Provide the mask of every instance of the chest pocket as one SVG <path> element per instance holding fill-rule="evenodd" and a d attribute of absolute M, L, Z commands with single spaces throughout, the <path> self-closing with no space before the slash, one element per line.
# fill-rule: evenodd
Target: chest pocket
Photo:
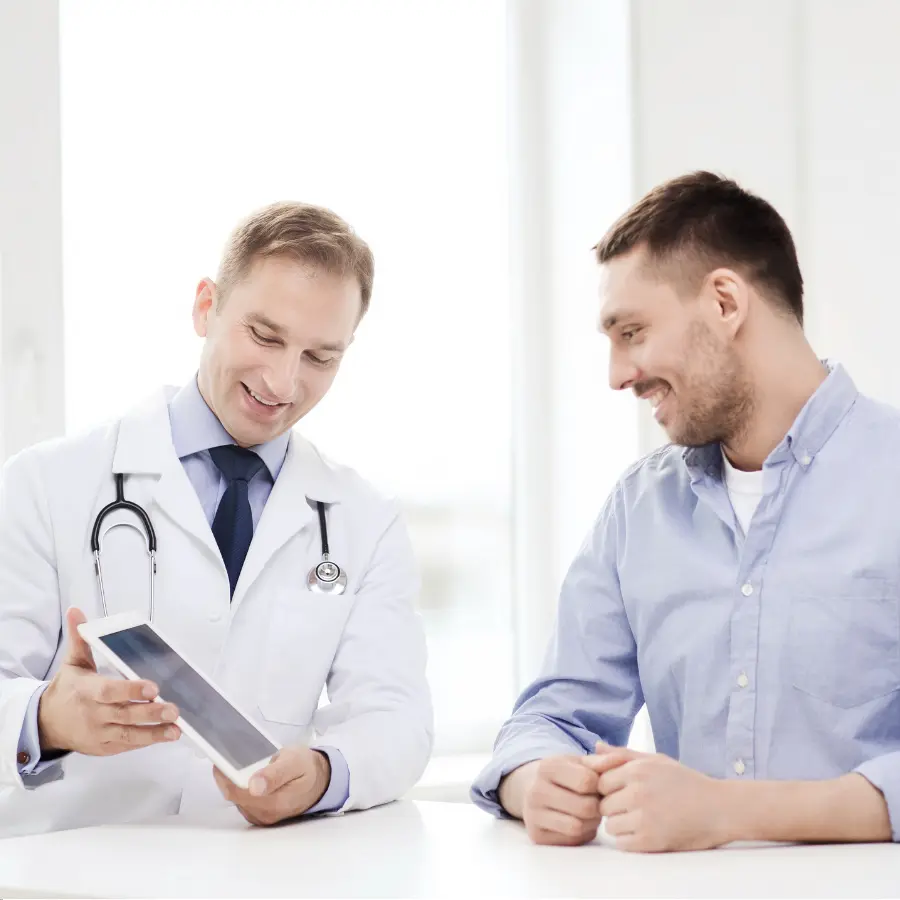
<path fill-rule="evenodd" d="M 267 721 L 287 725 L 306 726 L 311 722 L 343 636 L 344 629 L 355 599 L 352 593 L 331 596 L 313 593 L 303 589 L 277 593 L 271 603 L 268 637 L 264 647 L 259 648 L 262 655 L 260 663 L 262 681 L 259 694 L 259 712 Z"/>
<path fill-rule="evenodd" d="M 795 688 L 814 697 L 839 707 L 849 709 L 900 689 L 900 600 L 893 585 L 887 580 L 875 578 L 859 578 L 838 583 L 823 584 L 817 591 L 806 586 L 792 597 L 787 651 L 790 657 L 792 683 Z"/>

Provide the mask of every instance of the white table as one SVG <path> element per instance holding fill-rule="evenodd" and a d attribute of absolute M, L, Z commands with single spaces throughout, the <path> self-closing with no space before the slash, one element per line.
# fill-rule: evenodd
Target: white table
<path fill-rule="evenodd" d="M 403 801 L 370 811 L 305 821 L 274 829 L 249 828 L 234 810 L 224 810 L 203 822 L 174 818 L 147 825 L 97 827 L 0 841 L 0 896 L 224 897 L 315 896 L 403 897 L 448 896 L 471 898 L 486 896 L 743 897 L 747 896 L 900 897 L 900 845 L 821 846 L 743 846 L 701 853 L 633 856 L 598 842 L 578 849 L 532 846 L 520 824 L 495 820 L 467 804 Z"/>

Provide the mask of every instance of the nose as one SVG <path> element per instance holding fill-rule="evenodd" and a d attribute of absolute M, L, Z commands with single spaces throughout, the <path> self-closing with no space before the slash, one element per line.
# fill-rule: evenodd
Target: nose
<path fill-rule="evenodd" d="M 301 355 L 290 352 L 282 352 L 276 361 L 271 362 L 264 372 L 263 377 L 266 387 L 277 400 L 284 402 L 293 400 L 298 384 Z"/>
<path fill-rule="evenodd" d="M 630 361 L 627 355 L 613 348 L 610 352 L 609 367 L 609 384 L 612 389 L 618 391 L 627 389 L 640 380 L 640 369 Z"/>

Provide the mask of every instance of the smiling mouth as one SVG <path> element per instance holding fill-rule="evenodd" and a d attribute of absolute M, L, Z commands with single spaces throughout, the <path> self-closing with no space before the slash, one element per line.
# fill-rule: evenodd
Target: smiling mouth
<path fill-rule="evenodd" d="M 654 417 L 658 419 L 659 415 L 660 406 L 669 395 L 672 389 L 668 386 L 662 387 L 662 386 L 651 391 L 641 395 L 640 399 L 645 400 L 650 404 L 653 411 Z"/>
<path fill-rule="evenodd" d="M 241 384 L 247 394 L 255 401 L 261 405 L 269 409 L 275 409 L 287 406 L 287 403 L 278 402 L 274 402 L 266 400 L 243 383 Z"/>

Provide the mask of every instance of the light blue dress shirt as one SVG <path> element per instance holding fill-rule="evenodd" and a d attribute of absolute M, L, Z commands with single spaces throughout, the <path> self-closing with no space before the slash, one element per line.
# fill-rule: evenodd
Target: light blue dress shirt
<path fill-rule="evenodd" d="M 213 462 L 209 452 L 211 448 L 235 443 L 202 397 L 195 378 L 174 396 L 168 406 L 174 448 L 197 494 L 210 526 L 228 483 Z M 258 523 L 265 505 L 284 462 L 290 438 L 289 432 L 253 448 L 266 465 L 251 482 L 248 491 L 254 529 Z M 20 776 L 32 778 L 42 774 L 56 759 L 41 759 L 37 721 L 39 700 L 46 687 L 46 682 L 36 690 L 30 701 L 19 743 L 19 752 L 27 753 L 28 764 L 19 764 Z M 324 746 L 316 748 L 328 756 L 331 768 L 331 781 L 323 797 L 308 813 L 327 812 L 340 809 L 349 797 L 349 769 L 342 753 L 336 748 Z"/>
<path fill-rule="evenodd" d="M 856 770 L 882 791 L 887 801 L 894 840 L 900 840 L 900 412 L 860 395 L 843 368 L 835 366 L 764 464 L 764 493 L 745 538 L 738 526 L 723 480 L 719 445 L 688 450 L 670 445 L 641 460 L 621 478 L 563 581 L 555 629 L 540 676 L 522 693 L 496 742 L 493 758 L 471 788 L 476 805 L 502 816 L 496 791 L 503 776 L 522 764 L 551 755 L 592 753 L 597 739 L 624 746 L 637 712 L 646 701 L 658 750 L 707 775 L 735 779 L 828 779 Z"/>

